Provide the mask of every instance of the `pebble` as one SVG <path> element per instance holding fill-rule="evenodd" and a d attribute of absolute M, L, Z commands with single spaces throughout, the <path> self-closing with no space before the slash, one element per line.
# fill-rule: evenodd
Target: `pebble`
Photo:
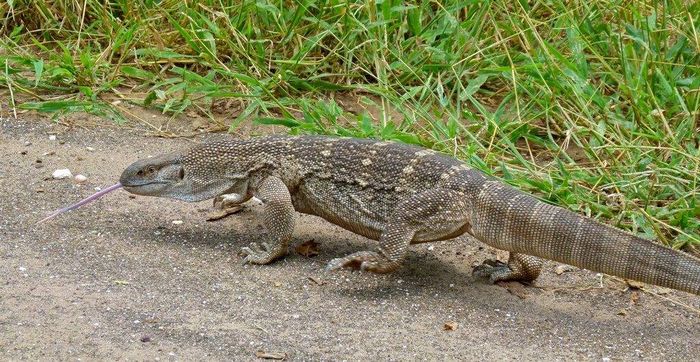
<path fill-rule="evenodd" d="M 55 179 L 62 179 L 74 177 L 69 169 L 57 169 L 52 173 L 52 177 Z"/>
<path fill-rule="evenodd" d="M 183 221 L 181 220 L 174 220 L 173 219 L 172 224 L 178 225 L 183 224 Z"/>
<path fill-rule="evenodd" d="M 92 152 L 96 150 L 92 147 L 86 147 L 86 150 L 90 152 Z"/>
<path fill-rule="evenodd" d="M 57 139 L 56 135 L 49 135 L 49 140 L 54 141 Z"/>
<path fill-rule="evenodd" d="M 29 141 L 25 141 L 24 145 L 26 146 L 30 146 L 32 143 Z"/>
<path fill-rule="evenodd" d="M 83 183 L 87 181 L 87 177 L 83 175 L 79 174 L 74 177 L 75 182 L 79 183 Z"/>

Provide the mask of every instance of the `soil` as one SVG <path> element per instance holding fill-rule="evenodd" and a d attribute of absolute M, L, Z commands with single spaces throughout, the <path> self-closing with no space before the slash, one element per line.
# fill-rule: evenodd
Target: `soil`
<path fill-rule="evenodd" d="M 192 123 L 153 119 L 149 127 L 131 123 L 121 127 L 93 119 L 59 123 L 25 113 L 19 120 L 0 119 L 0 252 L 0 359 L 24 359 L 251 360 L 262 357 L 337 360 L 414 360 L 421 359 L 594 360 L 607 359 L 696 360 L 700 354 L 700 297 L 660 288 L 632 289 L 617 279 L 578 269 L 559 269 L 552 261 L 533 286 L 514 283 L 491 285 L 471 275 L 472 267 L 487 258 L 504 255 L 468 237 L 413 246 L 403 268 L 389 276 L 347 271 L 327 273 L 322 269 L 330 259 L 374 246 L 371 242 L 313 216 L 300 216 L 293 241 L 295 246 L 312 239 L 319 244 L 317 256 L 305 256 L 293 251 L 283 260 L 267 266 L 241 265 L 240 248 L 264 237 L 259 206 L 251 206 L 234 215 L 214 222 L 205 221 L 212 202 L 190 204 L 173 200 L 132 196 L 121 189 L 94 203 L 41 224 L 34 224 L 52 211 L 92 194 L 96 188 L 115 184 L 122 170 L 136 159 L 182 148 L 205 139 L 281 131 L 273 128 L 246 129 L 236 135 L 208 134 L 190 128 Z M 83 185 L 70 179 L 52 180 L 52 171 L 63 168 L 88 177 Z M 189 138 L 153 138 L 153 127 L 175 134 L 186 131 L 201 135 Z"/>

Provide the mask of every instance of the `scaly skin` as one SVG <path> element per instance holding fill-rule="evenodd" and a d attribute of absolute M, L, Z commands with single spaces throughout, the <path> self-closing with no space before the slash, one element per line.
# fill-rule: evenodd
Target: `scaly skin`
<path fill-rule="evenodd" d="M 379 273 L 391 272 L 400 266 L 410 244 L 449 239 L 468 233 L 485 243 L 512 252 L 508 264 L 488 262 L 474 270 L 476 274 L 489 277 L 492 282 L 507 280 L 532 281 L 539 275 L 542 263 L 541 257 L 621 277 L 700 294 L 700 259 L 685 254 L 597 222 L 561 208 L 546 204 L 505 184 L 489 178 L 457 160 L 427 149 L 389 142 L 310 136 L 293 137 L 273 136 L 241 140 L 234 140 L 200 145 L 184 152 L 138 161 L 123 171 L 120 182 L 127 191 L 141 195 L 168 197 L 189 201 L 198 201 L 234 193 L 234 203 L 242 203 L 255 196 L 264 202 L 264 223 L 269 233 L 267 242 L 243 248 L 248 263 L 267 264 L 285 255 L 295 224 L 295 211 L 317 215 L 341 227 L 379 242 L 376 250 L 359 252 L 332 260 L 327 267 L 331 270 L 348 267 Z"/>

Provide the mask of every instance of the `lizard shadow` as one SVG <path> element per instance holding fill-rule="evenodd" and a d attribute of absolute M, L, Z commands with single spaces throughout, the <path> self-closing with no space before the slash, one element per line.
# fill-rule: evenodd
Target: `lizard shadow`
<path fill-rule="evenodd" d="M 285 268 L 302 268 L 308 271 L 309 263 L 320 264 L 317 271 L 324 279 L 343 278 L 352 280 L 350 284 L 338 283 L 332 291 L 340 298 L 351 298 L 365 301 L 388 300 L 403 298 L 408 294 L 419 294 L 429 298 L 442 298 L 446 296 L 456 299 L 473 299 L 472 303 L 481 304 L 489 308 L 493 298 L 518 298 L 504 291 L 503 287 L 492 284 L 471 274 L 471 264 L 489 257 L 469 244 L 479 244 L 462 238 L 438 242 L 451 244 L 450 249 L 463 250 L 468 247 L 464 257 L 458 259 L 441 257 L 439 250 L 429 251 L 417 246 L 412 246 L 400 269 L 392 273 L 382 275 L 346 270 L 325 274 L 323 268 L 331 260 L 357 251 L 374 249 L 377 243 L 314 217 L 304 219 L 295 230 L 289 253 L 285 258 Z M 244 211 L 221 222 L 208 222 L 203 220 L 187 221 L 181 225 L 170 225 L 161 221 L 138 223 L 129 230 L 158 244 L 188 247 L 195 246 L 226 251 L 222 257 L 239 253 L 240 248 L 265 240 L 266 232 L 256 213 Z M 312 239 L 319 243 L 318 255 L 312 258 L 300 255 L 294 251 L 295 246 Z M 524 287 L 527 293 L 538 293 L 536 288 Z M 231 268 L 239 268 L 238 263 L 233 263 Z"/>
<path fill-rule="evenodd" d="M 129 231 L 154 243 L 181 246 L 190 246 L 194 245 L 215 249 L 223 249 L 235 253 L 252 242 L 260 242 L 265 240 L 265 229 L 247 213 L 241 213 L 233 223 L 223 223 L 200 221 L 186 226 L 152 222 L 134 224 Z M 419 290 L 426 288 L 435 289 L 438 281 L 448 289 L 449 285 L 470 284 L 489 284 L 471 275 L 471 268 L 466 265 L 458 265 L 439 259 L 432 251 L 410 250 L 401 268 L 393 273 L 382 275 L 344 270 L 334 273 L 348 273 L 366 278 L 380 280 L 388 287 L 402 282 L 404 288 Z M 376 242 L 341 229 L 330 224 L 326 224 L 335 229 L 322 232 L 300 230 L 295 233 L 289 252 L 285 259 L 291 267 L 313 261 L 325 266 L 330 260 L 361 250 L 370 250 L 376 247 Z M 318 256 L 311 258 L 299 254 L 294 251 L 295 246 L 312 239 L 320 243 Z M 455 247 L 459 247 L 462 242 L 455 242 Z M 381 289 L 382 285 L 375 286 Z M 367 286 L 367 290 L 373 287 Z"/>
<path fill-rule="evenodd" d="M 507 289 L 472 276 L 470 262 L 482 258 L 481 253 L 454 260 L 440 256 L 439 251 L 412 248 L 400 269 L 393 273 L 382 275 L 345 270 L 326 274 L 322 268 L 332 259 L 360 250 L 370 249 L 376 246 L 376 242 L 344 232 L 325 231 L 317 234 L 295 233 L 294 243 L 298 244 L 313 236 L 320 244 L 319 255 L 311 259 L 291 251 L 284 263 L 275 262 L 275 269 L 296 269 L 285 273 L 292 280 L 301 276 L 318 273 L 326 283 L 319 293 L 352 303 L 358 302 L 371 306 L 385 303 L 400 309 L 410 308 L 413 303 L 441 306 L 453 310 L 449 313 L 485 315 L 498 314 L 499 310 L 534 315 L 533 319 L 540 321 L 557 320 L 565 325 L 580 326 L 590 323 L 590 316 L 580 313 L 580 309 L 600 308 L 617 312 L 628 298 L 618 296 L 611 299 L 609 293 L 556 292 L 558 304 L 546 303 L 552 296 L 537 297 L 541 292 L 539 288 L 525 287 L 525 300 L 509 293 Z M 134 224 L 130 231 L 157 245 L 188 248 L 194 246 L 226 251 L 221 257 L 235 253 L 252 241 L 259 241 L 265 234 L 264 228 L 251 224 L 233 228 L 231 223 L 207 223 L 203 221 L 186 225 L 169 225 L 164 222 L 152 222 Z M 596 326 L 610 328 L 618 321 L 613 317 L 596 321 Z M 462 240 L 448 241 L 457 250 L 466 246 Z M 230 263 L 231 271 L 243 268 L 238 263 Z M 455 312 L 454 307 L 468 306 L 466 310 Z M 310 263 L 319 264 L 318 269 Z M 643 329 L 642 325 L 636 327 Z"/>

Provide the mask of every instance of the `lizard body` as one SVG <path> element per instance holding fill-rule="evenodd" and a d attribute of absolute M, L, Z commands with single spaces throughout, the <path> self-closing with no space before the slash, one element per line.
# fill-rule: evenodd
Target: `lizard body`
<path fill-rule="evenodd" d="M 137 161 L 123 172 L 120 182 L 128 192 L 141 195 L 169 197 L 186 201 L 199 201 L 235 193 L 234 203 L 242 203 L 255 196 L 264 202 L 263 222 L 268 231 L 268 242 L 244 247 L 245 261 L 256 264 L 267 264 L 285 255 L 295 224 L 295 211 L 319 216 L 346 229 L 379 242 L 379 246 L 373 251 L 362 251 L 330 261 L 328 269 L 348 267 L 379 273 L 391 272 L 400 266 L 410 244 L 449 239 L 466 233 L 491 246 L 511 252 L 508 263 L 488 262 L 476 268 L 474 273 L 489 277 L 492 282 L 507 280 L 532 281 L 539 275 L 543 258 L 621 277 L 700 294 L 700 259 L 635 236 L 556 206 L 549 205 L 487 176 L 455 159 L 428 149 L 390 142 L 361 139 L 314 136 L 270 136 L 241 140 L 234 140 L 198 145 L 186 151 Z"/>

